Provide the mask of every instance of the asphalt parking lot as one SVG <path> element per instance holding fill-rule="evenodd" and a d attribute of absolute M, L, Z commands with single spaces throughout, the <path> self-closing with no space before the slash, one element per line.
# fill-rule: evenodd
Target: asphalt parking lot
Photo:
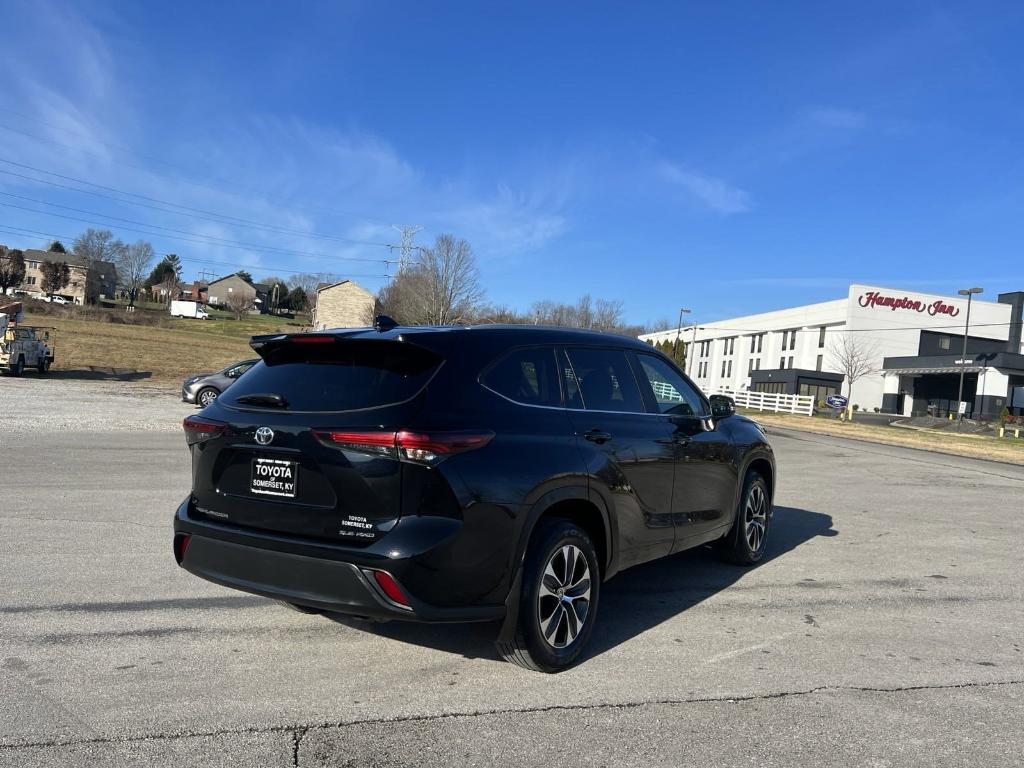
<path fill-rule="evenodd" d="M 170 514 L 188 489 L 188 457 L 180 433 L 132 428 L 91 432 L 50 427 L 0 436 L 0 766 L 111 765 L 201 766 L 526 765 L 1011 765 L 1024 753 L 1019 717 L 1024 708 L 1023 468 L 798 433 L 774 435 L 781 477 L 768 560 L 750 571 L 719 563 L 709 550 L 687 553 L 625 572 L 606 586 L 591 653 L 581 665 L 558 676 L 541 676 L 495 660 L 492 626 L 365 625 L 296 614 L 268 601 L 203 582 L 176 568 L 170 550 Z"/>

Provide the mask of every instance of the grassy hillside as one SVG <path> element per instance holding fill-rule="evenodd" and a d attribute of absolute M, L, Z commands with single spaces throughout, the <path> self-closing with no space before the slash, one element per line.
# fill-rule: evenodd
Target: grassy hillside
<path fill-rule="evenodd" d="M 53 339 L 56 356 L 54 370 L 70 375 L 71 371 L 87 371 L 91 368 L 124 369 L 136 370 L 148 380 L 176 382 L 192 373 L 215 370 L 254 354 L 248 344 L 251 335 L 281 331 L 296 332 L 304 327 L 303 321 L 264 316 L 249 316 L 240 320 L 224 317 L 206 321 L 169 317 L 164 313 L 141 316 L 130 323 L 122 322 L 123 314 L 117 310 L 82 311 L 71 308 L 40 314 L 26 307 L 25 324 L 57 328 Z"/>

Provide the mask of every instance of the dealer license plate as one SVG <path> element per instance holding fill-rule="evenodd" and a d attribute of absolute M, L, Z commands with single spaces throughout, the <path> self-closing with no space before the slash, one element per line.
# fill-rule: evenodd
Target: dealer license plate
<path fill-rule="evenodd" d="M 296 495 L 298 472 L 298 462 L 285 460 L 262 458 L 254 458 L 252 464 L 250 491 L 255 494 L 292 498 Z"/>

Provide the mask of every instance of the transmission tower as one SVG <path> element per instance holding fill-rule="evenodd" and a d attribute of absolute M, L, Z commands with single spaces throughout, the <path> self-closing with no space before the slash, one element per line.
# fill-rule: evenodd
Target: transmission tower
<path fill-rule="evenodd" d="M 393 228 L 400 232 L 401 236 L 401 243 L 399 247 L 399 255 L 398 271 L 400 272 L 409 266 L 412 261 L 412 255 L 414 248 L 413 239 L 417 233 L 421 231 L 424 227 L 417 225 L 402 225 L 404 226 L 393 225 Z"/>

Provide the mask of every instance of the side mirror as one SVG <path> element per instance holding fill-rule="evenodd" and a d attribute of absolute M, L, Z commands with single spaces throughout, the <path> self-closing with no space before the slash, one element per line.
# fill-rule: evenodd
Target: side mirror
<path fill-rule="evenodd" d="M 718 394 L 709 396 L 709 400 L 711 407 L 711 414 L 713 418 L 718 419 L 726 418 L 735 414 L 736 409 L 734 400 L 729 396 Z"/>

